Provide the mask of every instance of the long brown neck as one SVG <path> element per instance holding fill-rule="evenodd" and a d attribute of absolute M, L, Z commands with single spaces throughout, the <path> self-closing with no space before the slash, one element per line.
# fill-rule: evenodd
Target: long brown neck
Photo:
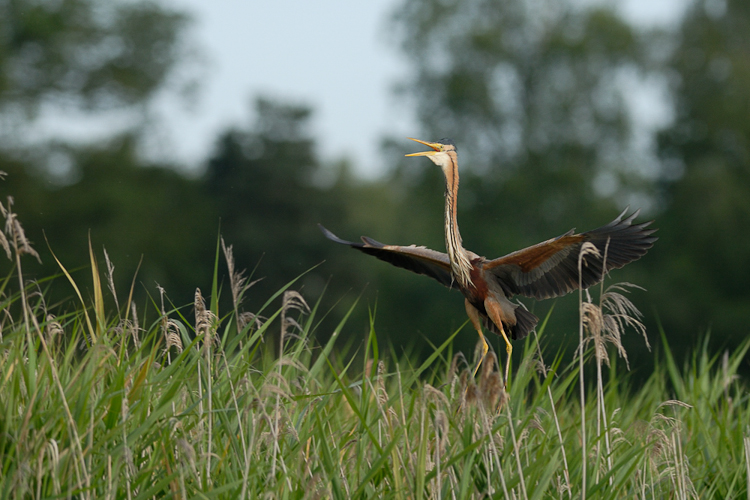
<path fill-rule="evenodd" d="M 471 265 L 466 251 L 463 247 L 457 221 L 457 197 L 459 182 L 458 168 L 455 155 L 452 155 L 450 163 L 442 168 L 446 178 L 445 229 L 446 248 L 449 258 L 453 277 L 457 280 L 460 285 L 467 287 L 473 284 L 470 277 Z"/>

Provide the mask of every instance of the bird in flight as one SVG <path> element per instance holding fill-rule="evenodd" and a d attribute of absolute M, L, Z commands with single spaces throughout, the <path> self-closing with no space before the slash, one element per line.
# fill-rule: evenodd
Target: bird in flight
<path fill-rule="evenodd" d="M 431 277 L 447 287 L 459 290 L 465 298 L 466 311 L 482 342 L 482 352 L 474 373 L 479 369 L 488 350 L 482 327 L 501 336 L 505 340 L 508 359 L 505 369 L 506 385 L 512 347 L 510 340 L 523 339 L 538 324 L 538 318 L 520 305 L 509 300 L 516 294 L 540 300 L 564 295 L 581 287 L 585 289 L 601 281 L 605 273 L 623 266 L 642 257 L 658 238 L 651 235 L 657 230 L 648 228 L 652 221 L 633 224 L 639 210 L 627 216 L 628 208 L 611 222 L 597 229 L 577 234 L 572 230 L 562 235 L 493 260 L 489 260 L 463 247 L 457 221 L 457 196 L 459 184 L 457 148 L 449 139 L 443 139 L 438 142 L 429 142 L 408 138 L 431 148 L 430 150 L 406 155 L 410 157 L 425 156 L 442 169 L 446 181 L 445 204 L 445 230 L 446 254 L 420 246 L 403 246 L 383 244 L 369 237 L 361 237 L 362 242 L 350 242 L 339 238 L 321 225 L 318 225 L 327 238 L 337 243 L 344 244 L 398 267 Z M 579 274 L 579 258 L 583 245 L 588 242 L 599 252 L 583 252 Z"/>

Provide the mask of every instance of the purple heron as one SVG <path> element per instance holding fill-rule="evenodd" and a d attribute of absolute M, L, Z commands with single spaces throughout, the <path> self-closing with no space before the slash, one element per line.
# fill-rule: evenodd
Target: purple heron
<path fill-rule="evenodd" d="M 562 235 L 493 260 L 489 260 L 464 248 L 457 221 L 457 196 L 459 184 L 457 149 L 450 140 L 444 139 L 439 142 L 429 142 L 408 138 L 432 148 L 428 151 L 409 154 L 405 156 L 425 156 L 442 169 L 446 181 L 445 204 L 445 237 L 447 254 L 419 246 L 386 245 L 367 237 L 361 237 L 362 243 L 342 240 L 322 226 L 320 228 L 328 239 L 351 247 L 398 267 L 431 277 L 447 287 L 458 289 L 464 295 L 466 311 L 482 342 L 482 352 L 474 373 L 475 375 L 488 350 L 482 327 L 502 336 L 505 342 L 508 359 L 505 369 L 506 384 L 512 346 L 510 341 L 524 338 L 537 324 L 539 318 L 509 299 L 517 294 L 539 300 L 564 295 L 579 288 L 579 282 L 584 289 L 601 281 L 607 271 L 619 268 L 642 257 L 658 238 L 651 235 L 657 230 L 648 228 L 652 221 L 634 224 L 639 211 L 626 216 L 627 209 L 611 222 L 597 229 L 578 234 L 572 230 Z M 586 253 L 579 273 L 578 261 L 582 246 L 587 242 L 593 244 L 600 254 Z"/>

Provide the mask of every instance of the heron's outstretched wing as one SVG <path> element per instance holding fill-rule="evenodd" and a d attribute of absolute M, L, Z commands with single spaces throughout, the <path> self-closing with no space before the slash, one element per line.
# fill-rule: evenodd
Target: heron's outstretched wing
<path fill-rule="evenodd" d="M 362 237 L 362 243 L 349 242 L 341 239 L 319 224 L 319 227 L 325 236 L 332 241 L 349 246 L 398 267 L 431 277 L 449 288 L 453 283 L 450 271 L 450 264 L 447 254 L 428 249 L 424 247 L 387 245 L 381 243 L 368 237 Z"/>
<path fill-rule="evenodd" d="M 585 289 L 599 282 L 603 277 L 602 266 L 606 252 L 606 272 L 612 269 L 620 268 L 644 255 L 658 238 L 651 236 L 657 229 L 646 229 L 653 221 L 637 224 L 632 223 L 640 211 L 637 211 L 623 219 L 628 208 L 614 220 L 601 228 L 575 235 L 573 230 L 560 236 L 483 264 L 483 269 L 496 277 L 499 284 L 508 295 L 517 294 L 538 299 L 543 299 L 563 295 L 577 289 L 579 285 L 578 259 L 583 243 L 589 242 L 595 246 L 601 255 L 586 254 L 583 259 L 581 282 Z"/>

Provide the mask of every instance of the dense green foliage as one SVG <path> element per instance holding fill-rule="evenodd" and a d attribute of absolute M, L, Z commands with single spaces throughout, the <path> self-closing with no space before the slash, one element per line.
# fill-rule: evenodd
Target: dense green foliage
<path fill-rule="evenodd" d="M 47 100 L 58 99 L 89 109 L 104 109 L 141 103 L 161 88 L 173 67 L 183 55 L 180 37 L 187 20 L 185 15 L 167 10 L 149 2 L 105 2 L 94 0 L 63 0 L 56 2 L 28 0 L 4 0 L 0 4 L 0 113 L 12 113 L 19 110 L 34 114 Z"/>
<path fill-rule="evenodd" d="M 748 336 L 750 290 L 746 286 L 750 278 L 750 269 L 742 263 L 750 261 L 750 234 L 744 230 L 750 223 L 750 77 L 750 39 L 743 35 L 750 27 L 750 4 L 740 0 L 731 0 L 716 6 L 707 3 L 692 10 L 682 26 L 679 46 L 669 60 L 676 103 L 675 124 L 659 135 L 659 150 L 663 163 L 672 175 L 662 183 L 664 210 L 659 219 L 671 230 L 662 235 L 665 248 L 657 250 L 652 268 L 662 273 L 663 279 L 653 285 L 653 290 L 664 297 L 662 313 L 665 323 L 705 327 L 737 341 Z"/>
<path fill-rule="evenodd" d="M 591 319 L 616 320 L 617 310 L 585 303 L 588 346 L 581 362 L 564 366 L 560 356 L 544 359 L 542 347 L 554 333 L 543 327 L 525 342 L 522 361 L 506 393 L 496 358 L 491 353 L 475 382 L 463 355 L 452 356 L 451 337 L 421 363 L 382 349 L 375 332 L 376 318 L 348 355 L 332 349 L 336 335 L 359 330 L 345 319 L 325 346 L 314 341 L 324 311 L 317 302 L 311 309 L 291 283 L 276 294 L 283 297 L 281 309 L 264 308 L 265 321 L 242 312 L 248 283 L 235 273 L 229 278 L 236 301 L 228 314 L 218 308 L 216 274 L 208 308 L 199 290 L 194 297 L 195 319 L 186 317 L 187 308 L 170 309 L 161 297 L 142 308 L 132 308 L 124 293 L 112 298 L 111 272 L 100 274 L 92 251 L 93 299 L 81 299 L 78 308 L 55 316 L 35 284 L 18 289 L 26 248 L 10 244 L 14 270 L 0 282 L 3 293 L 0 348 L 0 498 L 257 498 L 269 495 L 287 498 L 514 498 L 741 498 L 750 485 L 750 403 L 747 388 L 735 375 L 750 346 L 750 341 L 722 358 L 708 354 L 705 343 L 682 369 L 675 362 L 665 340 L 663 357 L 642 387 L 633 390 L 603 343 L 605 337 Z M 584 362 L 599 373 L 591 380 L 582 380 Z M 9 241 L 22 242 L 18 225 L 11 224 Z M 104 307 L 105 295 L 121 304 L 118 310 Z"/>
<path fill-rule="evenodd" d="M 750 318 L 747 286 L 750 245 L 742 229 L 750 226 L 750 132 L 747 121 L 750 83 L 747 61 L 750 12 L 743 1 L 695 2 L 677 28 L 645 32 L 604 8 L 582 8 L 573 2 L 405 0 L 394 16 L 394 30 L 414 71 L 401 82 L 424 127 L 412 135 L 426 139 L 452 137 L 459 145 L 462 173 L 458 215 L 466 247 L 492 258 L 575 228 L 587 230 L 608 222 L 627 205 L 646 208 L 643 218 L 656 217 L 660 240 L 644 259 L 616 273 L 615 279 L 637 282 L 650 291 L 645 321 L 654 332 L 658 321 L 682 341 L 672 343 L 679 352 L 709 328 L 716 343 L 737 347 L 747 335 Z M 127 288 L 138 270 L 134 297 L 142 305 L 160 284 L 177 305 L 190 301 L 194 285 L 206 287 L 212 274 L 210 235 L 221 232 L 257 280 L 248 308 L 257 312 L 264 300 L 292 278 L 318 265 L 301 279 L 307 297 L 322 297 L 329 314 L 319 332 L 325 339 L 359 293 L 378 312 L 379 332 L 400 346 L 440 344 L 466 320 L 460 298 L 430 281 L 331 244 L 316 231 L 319 221 L 347 240 L 365 234 L 385 242 L 443 248 L 441 173 L 428 162 L 401 156 L 415 150 L 403 140 L 388 139 L 384 148 L 391 170 L 380 180 L 365 183 L 349 176 L 347 163 L 327 164 L 318 157 L 308 107 L 257 99 L 253 123 L 222 132 L 202 171 L 183 176 L 179 167 L 144 161 L 139 152 L 144 129 L 139 127 L 101 142 L 84 145 L 52 141 L 29 145 L 17 137 L 39 109 L 53 102 L 79 110 L 146 109 L 154 94 L 169 87 L 185 58 L 185 16 L 149 2 L 53 1 L 14 0 L 0 4 L 0 170 L 8 173 L 2 192 L 14 196 L 29 238 L 38 244 L 47 240 L 62 262 L 72 270 L 86 264 L 84 243 L 89 232 L 95 249 L 104 246 L 117 264 L 116 285 Z M 626 96 L 628 87 L 646 81 L 666 82 L 674 107 L 675 121 L 657 135 L 635 128 Z M 557 300 L 551 322 L 559 346 L 575 347 L 575 298 Z M 46 245 L 38 245 L 42 265 L 27 264 L 27 277 L 49 276 L 59 271 Z M 49 299 L 69 303 L 73 296 L 66 287 L 52 286 Z M 527 305 L 542 317 L 553 302 Z M 456 350 L 470 351 L 474 339 L 457 340 Z M 366 324 L 366 308 L 356 309 L 355 324 Z M 653 150 L 635 147 L 645 136 Z M 637 291 L 633 300 L 642 306 L 646 295 Z"/>

